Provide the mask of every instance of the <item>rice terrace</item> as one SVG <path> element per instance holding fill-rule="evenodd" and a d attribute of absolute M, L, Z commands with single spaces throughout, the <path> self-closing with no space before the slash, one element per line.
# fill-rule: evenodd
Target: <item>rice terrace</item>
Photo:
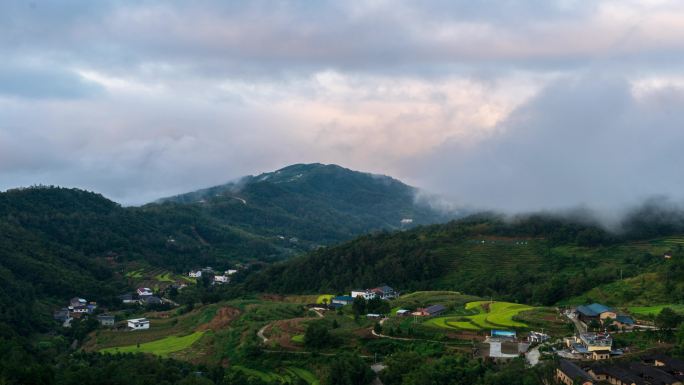
<path fill-rule="evenodd" d="M 513 318 L 522 312 L 535 309 L 534 307 L 526 305 L 507 302 L 473 301 L 466 304 L 461 314 L 434 318 L 429 320 L 424 324 L 443 328 L 447 328 L 472 331 L 478 331 L 486 329 L 499 328 L 526 328 L 529 326 L 523 322 L 515 321 Z"/>

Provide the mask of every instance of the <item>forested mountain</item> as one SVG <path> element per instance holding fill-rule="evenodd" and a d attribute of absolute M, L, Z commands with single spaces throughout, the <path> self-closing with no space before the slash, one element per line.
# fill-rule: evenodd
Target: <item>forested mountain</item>
<path fill-rule="evenodd" d="M 140 207 L 123 207 L 98 194 L 75 189 L 48 187 L 36 187 L 10 190 L 0 195 L 0 323 L 16 325 L 22 333 L 39 330 L 49 323 L 49 310 L 36 307 L 78 295 L 105 302 L 124 288 L 116 267 L 127 261 L 139 261 L 180 272 L 194 267 L 249 260 L 272 261 L 321 245 L 347 239 L 371 230 L 400 228 L 402 218 L 412 218 L 416 224 L 441 220 L 441 215 L 427 207 L 414 204 L 416 190 L 392 178 L 351 171 L 338 166 L 314 164 L 293 166 L 271 173 L 245 178 L 238 184 L 230 184 L 196 192 Z"/>
<path fill-rule="evenodd" d="M 243 178 L 239 181 L 161 200 L 156 204 L 144 206 L 146 210 L 175 210 L 179 207 L 192 207 L 198 213 L 222 224 L 238 228 L 243 231 L 272 239 L 277 245 L 287 249 L 304 250 L 345 240 L 376 230 L 384 229 L 389 230 L 447 221 L 449 216 L 433 209 L 427 205 L 416 203 L 416 189 L 390 177 L 353 171 L 336 165 L 310 164 L 297 164 L 272 172 Z"/>
<path fill-rule="evenodd" d="M 274 265 L 251 277 L 246 284 L 249 290 L 283 293 L 326 292 L 340 292 L 359 287 L 371 287 L 383 282 L 402 290 L 446 289 L 528 303 L 550 305 L 583 295 L 593 288 L 630 279 L 641 282 L 641 276 L 660 282 L 643 293 L 636 287 L 601 298 L 608 302 L 629 302 L 657 298 L 664 303 L 684 300 L 684 283 L 676 278 L 684 271 L 683 239 L 670 236 L 684 232 L 680 225 L 659 215 L 646 219 L 654 211 L 645 206 L 626 217 L 623 227 L 628 230 L 619 234 L 609 233 L 598 225 L 549 215 L 534 215 L 508 220 L 496 215 L 484 214 L 473 216 L 442 225 L 435 225 L 398 233 L 385 233 L 362 236 L 353 241 Z M 666 253 L 672 255 L 671 259 L 663 258 Z"/>

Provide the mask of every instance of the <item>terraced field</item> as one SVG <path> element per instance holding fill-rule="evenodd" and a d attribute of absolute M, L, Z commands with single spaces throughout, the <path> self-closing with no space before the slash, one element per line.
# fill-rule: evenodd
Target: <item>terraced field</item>
<path fill-rule="evenodd" d="M 172 353 L 186 349 L 190 347 L 204 335 L 204 332 L 196 332 L 183 336 L 171 336 L 158 340 L 140 344 L 118 347 L 114 347 L 101 350 L 104 353 L 148 353 L 160 356 L 165 357 Z"/>
<path fill-rule="evenodd" d="M 316 377 L 309 371 L 305 369 L 297 367 L 287 367 L 283 369 L 282 373 L 270 372 L 249 368 L 241 365 L 233 365 L 233 368 L 238 370 L 250 377 L 258 378 L 261 382 L 282 384 L 299 383 L 297 381 L 301 379 L 310 385 L 319 385 L 320 383 Z"/>
<path fill-rule="evenodd" d="M 428 320 L 423 324 L 443 328 L 448 328 L 471 331 L 500 328 L 525 328 L 529 325 L 512 319 L 521 312 L 534 309 L 535 308 L 527 305 L 504 302 L 474 301 L 466 304 L 465 309 L 467 313 L 463 315 L 439 317 Z"/>

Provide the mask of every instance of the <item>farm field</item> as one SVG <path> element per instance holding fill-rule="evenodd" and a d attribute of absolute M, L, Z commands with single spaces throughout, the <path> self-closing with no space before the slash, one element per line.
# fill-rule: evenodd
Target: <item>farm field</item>
<path fill-rule="evenodd" d="M 146 343 L 119 347 L 106 348 L 100 351 L 104 353 L 148 353 L 160 356 L 165 357 L 172 353 L 186 349 L 190 347 L 204 335 L 204 332 L 195 332 L 185 336 L 172 336 Z"/>
<path fill-rule="evenodd" d="M 526 305 L 507 302 L 472 301 L 465 304 L 465 312 L 461 315 L 455 315 L 432 318 L 423 324 L 443 328 L 447 328 L 471 331 L 476 331 L 497 328 L 528 328 L 527 324 L 512 319 L 520 313 L 535 309 L 534 307 Z"/>
<path fill-rule="evenodd" d="M 270 372 L 250 368 L 240 365 L 234 365 L 232 368 L 240 371 L 249 377 L 253 377 L 267 383 L 297 383 L 297 380 L 302 380 L 310 385 L 319 385 L 320 383 L 316 377 L 309 371 L 305 369 L 297 367 L 289 367 L 283 368 L 282 373 Z"/>

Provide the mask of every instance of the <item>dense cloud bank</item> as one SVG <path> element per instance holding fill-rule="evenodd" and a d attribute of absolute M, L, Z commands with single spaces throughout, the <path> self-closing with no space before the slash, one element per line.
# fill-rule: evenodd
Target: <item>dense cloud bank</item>
<path fill-rule="evenodd" d="M 58 3 L 18 1 L 0 3 L 0 189 L 37 184 L 72 186 L 95 190 L 125 204 L 137 204 L 296 163 L 313 162 L 336 163 L 355 169 L 391 175 L 444 197 L 439 205 L 504 210 L 511 212 L 584 206 L 613 216 L 655 194 L 681 199 L 684 182 L 679 172 L 684 74 L 684 5 L 675 1 L 541 1 L 509 2 L 435 1 L 313 2 L 304 1 L 198 2 L 89 2 L 72 0 Z"/>

